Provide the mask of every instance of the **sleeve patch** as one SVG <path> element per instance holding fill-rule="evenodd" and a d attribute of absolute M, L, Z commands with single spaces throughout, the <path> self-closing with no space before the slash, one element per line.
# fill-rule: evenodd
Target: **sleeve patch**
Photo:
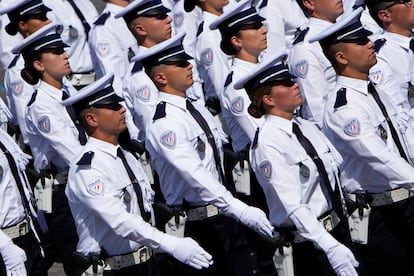
<path fill-rule="evenodd" d="M 21 81 L 15 81 L 14 83 L 13 81 L 11 85 L 13 94 L 17 95 L 17 96 L 21 94 L 23 86 L 23 82 Z"/>
<path fill-rule="evenodd" d="M 160 140 L 161 144 L 168 148 L 172 149 L 175 148 L 176 142 L 176 135 L 174 131 L 170 130 L 167 131 L 161 135 Z"/>
<path fill-rule="evenodd" d="M 38 121 L 38 127 L 41 132 L 45 133 L 49 133 L 50 131 L 50 120 L 48 116 L 42 116 Z"/>
<path fill-rule="evenodd" d="M 142 101 L 147 102 L 149 101 L 151 93 L 149 86 L 145 85 L 137 90 L 136 95 L 137 98 Z"/>
<path fill-rule="evenodd" d="M 344 130 L 345 133 L 350 136 L 354 136 L 354 137 L 359 135 L 360 133 L 360 125 L 359 120 L 354 118 L 345 125 Z"/>
<path fill-rule="evenodd" d="M 260 172 L 266 179 L 270 179 L 272 174 L 272 166 L 270 162 L 271 161 L 265 160 L 259 166 Z"/>
<path fill-rule="evenodd" d="M 92 183 L 88 185 L 87 190 L 91 195 L 98 196 L 102 194 L 103 192 L 103 185 L 102 181 L 98 179 L 99 180 L 96 180 Z"/>
<path fill-rule="evenodd" d="M 376 70 L 378 71 L 371 72 L 369 75 L 370 80 L 376 85 L 377 85 L 381 83 L 383 78 L 383 74 L 381 70 Z"/>
<path fill-rule="evenodd" d="M 241 114 L 243 110 L 244 106 L 244 100 L 242 96 L 237 96 L 231 103 L 231 109 L 233 113 L 237 114 Z"/>
<path fill-rule="evenodd" d="M 105 41 L 101 42 L 98 42 L 97 45 L 96 49 L 99 56 L 104 57 L 108 56 L 111 50 L 109 42 Z"/>
<path fill-rule="evenodd" d="M 211 65 L 213 62 L 214 57 L 213 56 L 213 52 L 211 48 L 206 48 L 208 49 L 203 50 L 201 54 L 201 60 L 204 65 Z"/>
<path fill-rule="evenodd" d="M 182 12 L 178 12 L 180 13 L 175 14 L 174 19 L 174 24 L 176 27 L 180 27 L 182 24 L 184 20 L 184 17 Z"/>
<path fill-rule="evenodd" d="M 296 69 L 294 69 L 296 76 L 297 76 L 301 78 L 305 78 L 307 74 L 309 66 L 309 64 L 307 60 L 302 60 L 297 63 L 296 64 L 294 68 Z"/>

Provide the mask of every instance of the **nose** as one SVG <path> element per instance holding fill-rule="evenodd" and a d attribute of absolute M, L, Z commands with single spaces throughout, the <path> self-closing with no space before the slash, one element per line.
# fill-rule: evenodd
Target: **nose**
<path fill-rule="evenodd" d="M 171 23 L 172 21 L 172 20 L 171 16 L 168 16 L 166 17 L 167 23 Z"/>

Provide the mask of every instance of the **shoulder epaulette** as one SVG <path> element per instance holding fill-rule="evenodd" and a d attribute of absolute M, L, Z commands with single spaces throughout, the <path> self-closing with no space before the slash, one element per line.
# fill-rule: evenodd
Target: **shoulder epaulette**
<path fill-rule="evenodd" d="M 159 119 L 164 118 L 166 115 L 166 105 L 164 101 L 162 101 L 156 106 L 156 110 L 153 119 L 153 121 L 155 121 Z"/>
<path fill-rule="evenodd" d="M 374 49 L 377 54 L 384 45 L 386 41 L 386 39 L 384 38 L 380 38 L 382 39 L 377 39 L 374 43 Z"/>
<path fill-rule="evenodd" d="M 337 95 L 336 100 L 334 106 L 334 108 L 338 108 L 347 104 L 346 93 L 346 88 L 341 88 L 341 89 L 337 91 Z"/>
<path fill-rule="evenodd" d="M 80 160 L 76 163 L 79 166 L 91 165 L 91 163 L 95 153 L 93 151 L 89 151 L 85 153 L 84 153 Z"/>
<path fill-rule="evenodd" d="M 256 148 L 258 144 L 259 128 L 257 128 L 255 134 L 251 147 L 251 149 L 252 149 Z"/>
<path fill-rule="evenodd" d="M 109 17 L 110 16 L 110 12 L 105 12 L 107 13 L 103 13 L 94 23 L 94 25 L 104 25 L 106 21 Z"/>
<path fill-rule="evenodd" d="M 228 75 L 225 82 L 224 87 L 226 88 L 231 82 L 232 84 L 233 79 L 233 75 L 234 71 L 231 71 Z"/>
<path fill-rule="evenodd" d="M 204 22 L 205 21 L 201 22 L 198 28 L 198 30 L 196 36 L 197 37 L 203 32 Z"/>
<path fill-rule="evenodd" d="M 143 70 L 143 65 L 142 63 L 138 61 L 137 63 L 136 61 L 131 71 L 132 74 Z"/>
<path fill-rule="evenodd" d="M 301 30 L 299 28 L 295 35 L 295 38 L 293 42 L 293 45 L 297 44 L 301 42 L 303 42 L 304 39 L 309 30 L 309 27 L 305 28 L 307 29 Z"/>
<path fill-rule="evenodd" d="M 259 9 L 261 9 L 267 6 L 268 2 L 268 0 L 263 0 L 260 6 L 259 5 Z"/>
<path fill-rule="evenodd" d="M 35 102 L 37 94 L 37 90 L 35 90 L 32 95 L 30 100 L 27 105 L 28 106 L 29 106 Z"/>
<path fill-rule="evenodd" d="M 9 69 L 15 66 L 20 56 L 21 55 L 16 55 L 11 62 L 8 67 L 8 69 Z"/>

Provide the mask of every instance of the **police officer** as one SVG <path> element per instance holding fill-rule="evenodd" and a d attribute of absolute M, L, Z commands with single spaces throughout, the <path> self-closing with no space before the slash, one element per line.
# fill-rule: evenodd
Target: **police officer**
<path fill-rule="evenodd" d="M 348 210 L 356 222 L 351 234 L 361 251 L 369 275 L 413 275 L 413 266 L 411 262 L 414 250 L 413 226 L 412 217 L 414 213 L 414 200 L 410 191 L 414 189 L 414 168 L 409 165 L 402 141 L 396 128 L 395 117 L 386 102 L 387 97 L 380 97 L 374 86 L 368 79 L 369 70 L 377 61 L 373 43 L 367 38 L 372 33 L 364 28 L 358 19 L 363 9 L 359 8 L 341 21 L 334 24 L 309 40 L 319 42 L 338 75 L 337 80 L 336 93 L 331 93 L 327 105 L 323 126 L 324 132 L 342 155 L 344 160 L 341 173 L 341 181 L 348 203 Z"/>
<path fill-rule="evenodd" d="M 79 236 L 79 242 L 77 246 L 78 258 L 85 261 L 85 269 L 92 265 L 88 272 L 92 273 L 94 260 L 97 266 L 98 258 L 103 261 L 103 275 L 156 275 L 156 267 L 152 267 L 153 249 L 169 253 L 179 260 L 197 269 L 208 267 L 212 262 L 211 255 L 205 251 L 193 240 L 189 238 L 179 238 L 167 235 L 157 230 L 149 224 L 151 220 L 153 192 L 147 179 L 136 158 L 118 145 L 118 135 L 126 129 L 125 108 L 119 103 L 124 100 L 116 94 L 112 86 L 113 74 L 108 74 L 63 102 L 64 106 L 72 104 L 86 131 L 90 137 L 84 149 L 71 165 L 68 184 L 66 190 L 71 210 L 75 219 Z"/>
<path fill-rule="evenodd" d="M 159 95 L 159 102 L 147 129 L 147 135 L 146 146 L 152 157 L 152 163 L 160 178 L 161 190 L 169 207 L 184 210 L 187 214 L 187 222 L 185 226 L 185 235 L 195 238 L 213 256 L 215 263 L 204 275 L 240 275 L 252 273 L 251 262 L 248 245 L 237 221 L 266 236 L 271 236 L 272 229 L 264 213 L 259 209 L 247 205 L 232 196 L 226 188 L 222 168 L 222 144 L 225 140 L 224 134 L 218 127 L 210 113 L 202 106 L 185 99 L 185 91 L 193 83 L 191 70 L 193 66 L 187 60 L 192 58 L 185 53 L 181 43 L 184 33 L 159 44 L 144 52 L 139 56 L 146 70 L 160 90 Z M 198 275 L 195 271 L 186 270 L 183 275 Z"/>
<path fill-rule="evenodd" d="M 70 63 L 72 67 L 72 71 L 68 78 L 75 88 L 79 89 L 88 84 L 92 83 L 95 79 L 95 74 L 93 70 L 93 66 L 88 41 L 89 32 L 93 23 L 97 19 L 98 14 L 94 5 L 90 0 L 44 0 L 45 5 L 52 9 L 52 11 L 49 15 L 50 19 L 57 25 L 61 25 L 60 33 L 64 42 L 70 46 L 68 49 Z"/>
<path fill-rule="evenodd" d="M 172 30 L 171 27 L 171 17 L 167 15 L 170 10 L 163 6 L 160 0 L 136 0 L 118 12 L 115 16 L 116 19 L 122 17 L 131 32 L 135 38 L 138 46 L 137 53 L 153 46 L 171 37 Z M 131 59 L 132 63 L 125 75 L 123 82 L 123 95 L 127 107 L 131 114 L 133 122 L 137 129 L 133 132 L 134 127 L 127 121 L 130 132 L 131 138 L 143 142 L 145 141 L 145 132 L 146 124 L 156 104 L 158 97 L 156 87 L 142 69 L 142 65 Z"/>
<path fill-rule="evenodd" d="M 42 202 L 52 202 L 52 206 L 45 205 L 44 209 L 48 230 L 48 235 L 55 251 L 46 253 L 48 265 L 52 264 L 57 257 L 62 261 L 66 274 L 72 275 L 76 267 L 72 262 L 71 255 L 75 251 L 77 240 L 76 230 L 64 192 L 69 164 L 82 149 L 80 141 L 86 142 L 86 134 L 76 127 L 76 123 L 72 120 L 70 111 L 60 104 L 63 99 L 72 93 L 76 93 L 76 89 L 63 83 L 64 77 L 72 72 L 68 60 L 69 56 L 63 49 L 69 46 L 63 42 L 59 35 L 55 33 L 56 25 L 48 24 L 26 38 L 13 49 L 13 53 L 21 53 L 26 64 L 22 72 L 23 78 L 31 85 L 37 84 L 36 89 L 27 105 L 26 114 L 26 127 L 30 145 L 34 159 L 34 167 L 36 171 L 48 176 L 48 180 L 53 175 L 53 188 L 48 186 L 42 191 L 45 196 Z"/>
<path fill-rule="evenodd" d="M 106 74 L 111 73 L 115 74 L 114 85 L 116 91 L 122 91 L 122 80 L 128 70 L 130 59 L 134 56 L 137 51 L 137 43 L 135 38 L 130 31 L 122 18 L 115 18 L 113 17 L 131 2 L 127 0 L 118 1 L 112 0 L 107 0 L 105 6 L 105 7 L 100 16 L 94 23 L 91 28 L 88 41 L 91 51 L 92 60 L 97 79 Z"/>
<path fill-rule="evenodd" d="M 0 275 L 48 275 L 42 253 L 39 237 L 35 227 L 37 218 L 33 204 L 33 195 L 25 173 L 26 166 L 29 162 L 30 156 L 22 152 L 18 146 L 6 132 L 0 130 L 0 146 L 1 150 L 0 159 L 0 186 L 2 197 L 2 211 L 0 217 L 1 224 L 0 237 Z"/>
<path fill-rule="evenodd" d="M 342 243 L 350 242 L 348 225 L 344 218 L 339 188 L 336 179 L 342 158 L 325 136 L 310 122 L 293 116 L 295 109 L 303 103 L 299 90 L 299 85 L 293 81 L 284 60 L 286 51 L 281 53 L 263 63 L 236 83 L 235 88 L 245 88 L 252 102 L 249 107 L 249 112 L 255 116 L 264 116 L 266 122 L 257 132 L 251 151 L 251 164 L 265 193 L 270 211 L 270 220 L 280 234 L 284 245 L 285 263 L 290 249 L 293 256 L 293 271 L 288 270 L 289 266 L 285 265 L 284 275 L 358 275 L 355 269 L 358 263 L 350 249 Z M 305 138 L 307 144 L 302 143 Z M 282 266 L 283 262 L 277 264 Z"/>
<path fill-rule="evenodd" d="M 25 123 L 25 109 L 27 104 L 31 97 L 33 91 L 33 87 L 22 79 L 20 72 L 24 67 L 24 61 L 21 55 L 14 55 L 12 62 L 6 67 L 4 80 L 7 98 L 13 118 L 12 122 L 16 129 L 16 138 L 23 148 L 29 144 L 26 132 Z M 11 22 L 4 27 L 10 35 L 26 37 L 51 22 L 47 17 L 47 13 L 51 10 L 44 5 L 42 1 L 38 0 L 34 1 L 23 0 L 19 0 L 7 6 L 5 6 L 0 10 L 0 14 L 7 14 Z"/>
<path fill-rule="evenodd" d="M 318 33 L 336 21 L 336 19 L 344 12 L 342 1 L 332 1 L 316 0 L 312 2 L 302 0 L 298 0 L 299 5 L 308 18 L 309 24 L 308 28 L 299 33 L 294 41 L 289 58 L 289 66 L 293 75 L 297 76 L 297 80 L 301 91 L 302 98 L 304 101 L 301 110 L 302 117 L 315 123 L 321 128 L 327 95 L 328 91 L 332 91 L 334 87 L 336 74 L 331 64 L 324 55 L 319 44 L 315 43 L 309 44 L 308 38 Z"/>

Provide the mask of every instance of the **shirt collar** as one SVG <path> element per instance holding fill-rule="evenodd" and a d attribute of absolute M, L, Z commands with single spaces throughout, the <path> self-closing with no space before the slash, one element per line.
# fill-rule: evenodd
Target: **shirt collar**
<path fill-rule="evenodd" d="M 104 141 L 93 137 L 89 137 L 88 140 L 87 144 L 94 146 L 92 147 L 98 149 L 101 151 L 107 153 L 113 157 L 115 160 L 117 157 L 117 150 L 120 146 L 118 145 L 114 145 L 110 143 Z"/>
<path fill-rule="evenodd" d="M 184 110 L 186 110 L 186 98 L 175 95 L 173 95 L 163 92 L 160 91 L 159 94 L 159 101 L 164 101 L 176 106 Z"/>
<path fill-rule="evenodd" d="M 363 80 L 352 78 L 341 76 L 337 76 L 337 81 L 338 85 L 345 86 L 362 93 L 362 94 L 367 95 L 368 95 L 368 80 Z"/>
<path fill-rule="evenodd" d="M 385 31 L 384 34 L 383 34 L 386 39 L 395 43 L 408 51 L 409 49 L 410 51 L 409 45 L 410 47 L 410 41 L 412 38 L 413 37 L 408 37 L 398 34 L 390 32 Z"/>
<path fill-rule="evenodd" d="M 256 67 L 257 67 L 258 64 L 253 63 L 242 60 L 238 58 L 234 58 L 233 62 L 233 66 L 239 68 L 240 68 L 245 71 L 250 71 Z"/>
<path fill-rule="evenodd" d="M 65 88 L 67 86 L 63 86 L 61 90 L 56 88 L 43 81 L 40 81 L 39 84 L 38 88 L 46 93 L 51 97 L 55 99 L 60 102 L 62 101 L 62 96 L 63 94 L 62 89 Z M 68 88 L 67 92 L 70 93 L 70 92 Z"/>
<path fill-rule="evenodd" d="M 292 136 L 293 132 L 292 131 L 292 120 L 288 120 L 278 116 L 267 114 L 266 113 L 265 118 L 266 122 L 271 124 L 271 125 L 276 127 L 287 133 L 290 136 Z"/>
<path fill-rule="evenodd" d="M 332 23 L 325 20 L 320 19 L 318 18 L 310 17 L 309 20 L 309 26 L 313 28 L 313 29 L 320 30 L 324 30 L 328 27 L 332 25 Z"/>
<path fill-rule="evenodd" d="M 109 3 L 107 3 L 106 6 L 106 10 L 110 11 L 112 14 L 116 14 L 125 8 L 123 7 L 115 4 Z"/>

